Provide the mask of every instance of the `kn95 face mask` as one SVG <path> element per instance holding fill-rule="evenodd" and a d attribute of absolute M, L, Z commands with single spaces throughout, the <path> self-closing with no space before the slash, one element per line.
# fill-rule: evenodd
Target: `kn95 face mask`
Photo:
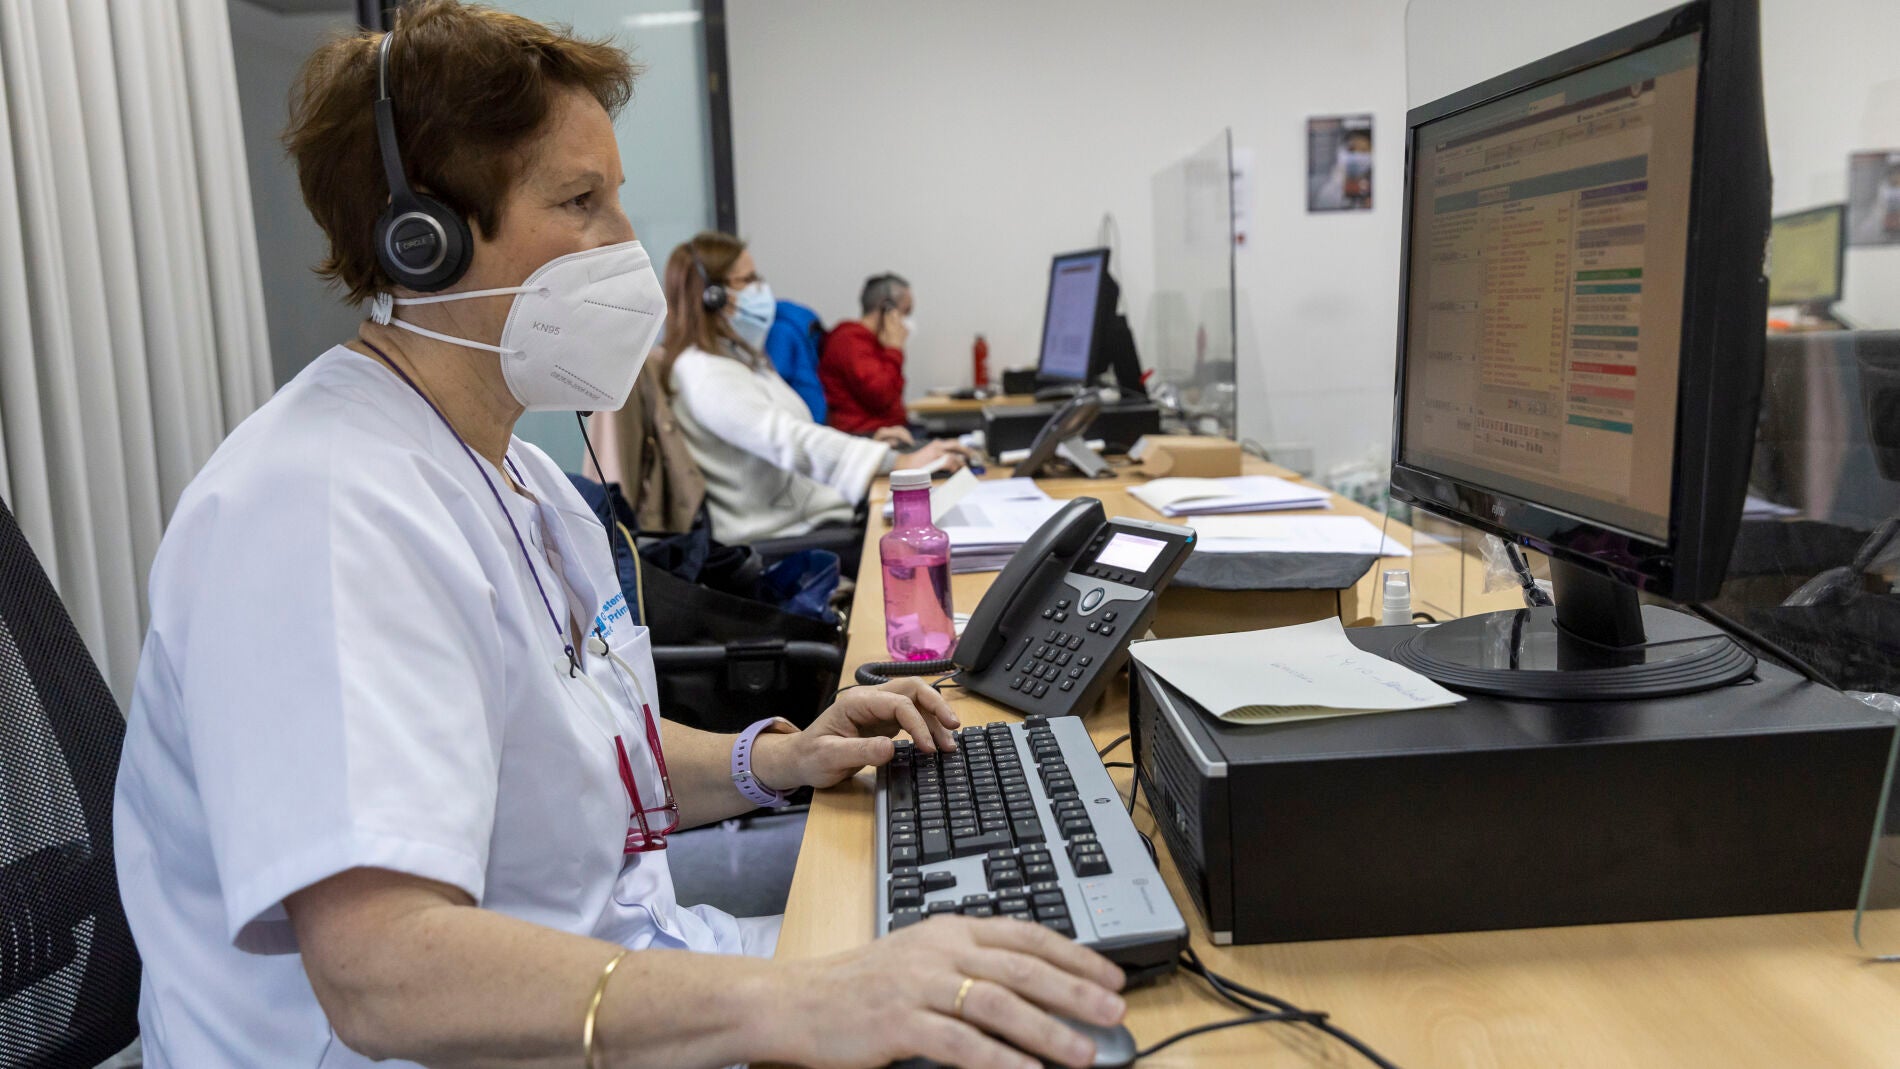
<path fill-rule="evenodd" d="M 451 344 L 498 353 L 508 391 L 529 411 L 602 411 L 622 408 L 663 325 L 666 311 L 664 295 L 647 253 L 637 240 L 566 254 L 538 268 L 520 286 L 410 298 L 379 294 L 372 308 L 372 320 Z M 393 317 L 393 308 L 507 295 L 515 297 L 497 346 L 442 334 Z"/>

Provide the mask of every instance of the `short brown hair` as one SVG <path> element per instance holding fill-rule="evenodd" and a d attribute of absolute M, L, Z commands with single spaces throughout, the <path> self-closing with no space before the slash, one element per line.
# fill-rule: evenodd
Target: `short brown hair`
<path fill-rule="evenodd" d="M 481 233 L 493 235 L 500 225 L 502 202 L 528 162 L 525 151 L 539 133 L 561 89 L 579 89 L 593 96 L 612 115 L 628 102 L 638 70 L 625 52 L 607 41 L 578 38 L 567 27 L 549 27 L 517 15 L 458 0 L 417 0 L 400 8 L 388 72 L 401 156 L 409 183 L 461 212 Z M 306 205 L 328 238 L 330 251 L 316 271 L 358 303 L 393 285 L 376 258 L 373 231 L 389 195 L 374 125 L 379 33 L 359 32 L 326 42 L 306 63 L 292 92 L 284 141 L 296 165 Z"/>
<path fill-rule="evenodd" d="M 656 360 L 656 369 L 669 392 L 672 363 L 689 348 L 698 348 L 711 354 L 732 356 L 757 368 L 763 356 L 735 332 L 722 313 L 707 310 L 702 299 L 708 282 L 724 285 L 738 259 L 748 246 L 741 238 L 723 232 L 703 231 L 673 250 L 665 265 L 664 288 L 668 309 L 661 352 Z M 729 293 L 729 301 L 737 296 Z"/>

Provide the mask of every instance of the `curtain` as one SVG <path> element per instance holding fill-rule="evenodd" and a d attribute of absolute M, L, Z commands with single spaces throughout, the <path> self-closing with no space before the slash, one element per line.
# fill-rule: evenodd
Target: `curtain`
<path fill-rule="evenodd" d="M 225 0 L 0 0 L 0 487 L 123 708 L 128 703 L 147 617 L 145 584 L 162 529 L 182 490 L 227 432 L 266 398 L 273 386 Z"/>

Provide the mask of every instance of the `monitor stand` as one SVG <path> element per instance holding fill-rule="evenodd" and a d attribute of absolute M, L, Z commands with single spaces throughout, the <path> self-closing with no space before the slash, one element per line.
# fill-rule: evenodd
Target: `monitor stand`
<path fill-rule="evenodd" d="M 1641 606 L 1634 589 L 1597 573 L 1551 560 L 1555 607 L 1528 608 L 1483 614 L 1420 630 L 1395 650 L 1394 659 L 1449 688 L 1460 691 L 1542 701 L 1617 701 L 1690 693 L 1729 684 L 1752 674 L 1756 659 L 1719 629 L 1697 618 L 1659 606 Z"/>
<path fill-rule="evenodd" d="M 1065 440 L 1056 446 L 1055 455 L 1066 460 L 1088 478 L 1104 478 L 1112 475 L 1112 469 L 1106 460 L 1079 435 Z"/>

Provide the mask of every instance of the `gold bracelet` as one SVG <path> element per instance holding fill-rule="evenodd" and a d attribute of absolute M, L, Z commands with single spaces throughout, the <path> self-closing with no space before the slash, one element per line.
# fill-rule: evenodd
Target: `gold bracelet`
<path fill-rule="evenodd" d="M 599 976 L 584 1020 L 583 1033 L 584 1069 L 594 1069 L 596 1052 L 596 1025 L 598 1013 L 609 978 L 629 951 L 623 949 L 604 966 Z"/>

